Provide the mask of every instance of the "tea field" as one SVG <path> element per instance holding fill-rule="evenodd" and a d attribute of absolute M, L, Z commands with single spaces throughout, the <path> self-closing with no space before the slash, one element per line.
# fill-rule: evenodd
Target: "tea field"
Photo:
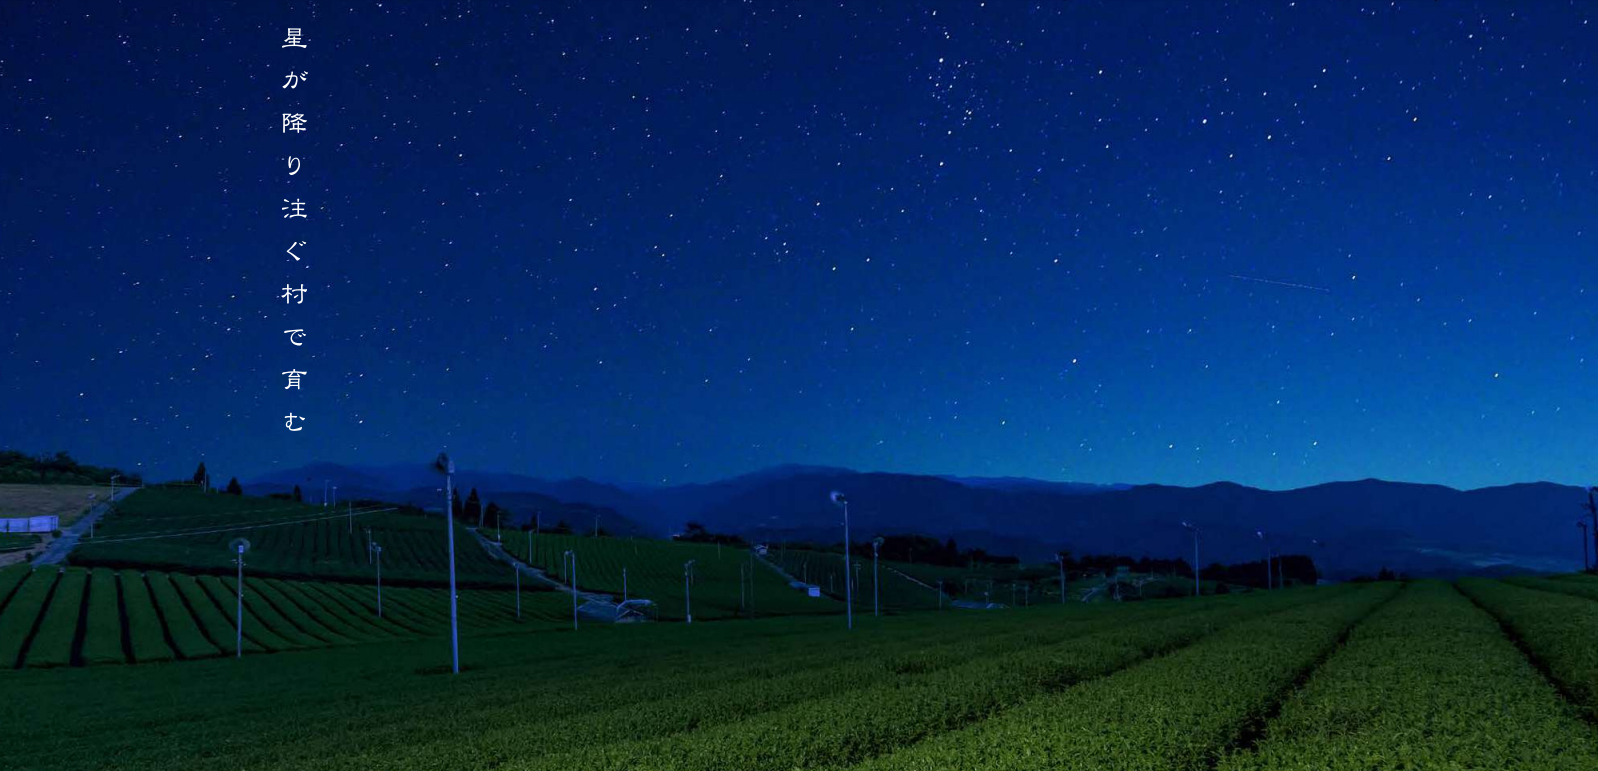
<path fill-rule="evenodd" d="M 246 561 L 253 573 L 284 578 L 303 579 L 370 580 L 376 572 L 368 552 L 369 540 L 383 545 L 384 579 L 397 585 L 441 586 L 448 580 L 445 523 L 441 517 L 395 511 L 383 505 L 323 507 L 267 498 L 209 494 L 190 488 L 145 488 L 128 497 L 99 523 L 94 538 L 85 538 L 69 558 L 73 565 L 201 572 L 232 573 L 234 560 L 228 544 L 241 535 L 252 543 Z M 486 555 L 465 529 L 456 524 L 457 579 L 464 586 L 510 587 L 515 579 L 510 568 Z"/>
<path fill-rule="evenodd" d="M 234 625 L 237 609 L 235 577 L 99 568 L 32 569 L 22 564 L 0 570 L 0 668 L 20 667 L 39 668 L 194 660 L 234 654 L 241 646 L 245 655 L 447 635 L 448 628 L 448 590 L 384 586 L 381 618 L 377 613 L 377 587 L 367 584 L 295 581 L 249 576 L 245 579 L 242 645 Z M 569 596 L 528 587 L 522 594 L 519 618 L 513 591 L 463 590 L 460 594 L 460 623 L 466 635 L 570 622 Z"/>
<path fill-rule="evenodd" d="M 703 620 L 780 615 L 843 613 L 843 604 L 825 597 L 813 598 L 788 584 L 782 575 L 752 555 L 749 549 L 683 542 L 642 539 L 543 534 L 516 531 L 503 533 L 504 550 L 518 559 L 540 569 L 568 587 L 572 583 L 563 565 L 567 550 L 577 556 L 576 585 L 582 590 L 609 594 L 619 601 L 623 596 L 653 600 L 661 620 L 683 620 L 690 591 L 694 619 Z M 685 562 L 693 561 L 691 581 L 685 583 Z M 863 607 L 857 597 L 856 612 L 869 611 L 869 599 Z"/>
<path fill-rule="evenodd" d="M 1052 604 L 1002 611 L 858 615 L 852 633 L 837 615 L 771 617 L 697 624 L 584 625 L 532 624 L 464 638 L 462 674 L 447 674 L 447 645 L 367 624 L 367 642 L 209 661 L 2 671 L 0 767 L 40 769 L 775 769 L 1542 769 L 1598 769 L 1598 734 L 1592 718 L 1597 693 L 1598 579 L 1572 578 L 1357 584 L 1137 603 Z M 81 572 L 91 606 L 98 572 Z M 39 630 L 68 626 L 44 613 Z M 344 605 L 324 592 L 319 606 Z M 79 647 L 99 650 L 91 632 Z"/>

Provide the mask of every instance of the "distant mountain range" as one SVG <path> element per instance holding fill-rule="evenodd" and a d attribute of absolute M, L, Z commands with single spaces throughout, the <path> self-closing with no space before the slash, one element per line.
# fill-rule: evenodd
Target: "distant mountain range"
<path fill-rule="evenodd" d="M 710 529 L 765 539 L 841 542 L 841 512 L 827 501 L 829 490 L 848 493 L 853 536 L 862 541 L 881 533 L 922 533 L 1032 560 L 1047 560 L 1056 550 L 1192 558 L 1192 539 L 1182 520 L 1199 526 L 1201 563 L 1254 560 L 1264 553 L 1260 529 L 1278 552 L 1311 554 L 1334 578 L 1371 573 L 1384 566 L 1416 575 L 1562 571 L 1580 568 L 1580 546 L 1575 521 L 1586 498 L 1582 488 L 1548 483 L 1520 484 L 1464 491 L 1441 486 L 1369 480 L 1330 483 L 1292 490 L 1269 491 L 1224 482 L 1195 487 L 1066 483 L 1019 478 L 987 478 L 856 472 L 839 468 L 790 464 L 710 483 L 672 486 L 621 486 L 584 479 L 546 479 L 505 472 L 461 471 L 455 483 L 511 510 L 519 523 L 539 513 L 545 523 L 562 518 L 582 530 L 597 516 L 607 531 L 664 536 L 695 520 Z M 427 466 L 357 466 L 316 464 L 272 473 L 245 484 L 248 493 L 280 492 L 299 484 L 307 499 L 319 499 L 325 479 L 339 484 L 338 497 L 394 500 L 436 509 L 442 507 L 442 480 Z"/>

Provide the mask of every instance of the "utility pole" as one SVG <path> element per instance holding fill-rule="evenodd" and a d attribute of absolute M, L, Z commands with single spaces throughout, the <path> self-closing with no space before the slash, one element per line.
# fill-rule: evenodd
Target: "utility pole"
<path fill-rule="evenodd" d="M 1055 559 L 1059 568 L 1060 600 L 1062 605 L 1066 604 L 1068 595 L 1067 593 L 1066 576 L 1064 565 L 1066 555 L 1062 552 L 1055 555 Z"/>

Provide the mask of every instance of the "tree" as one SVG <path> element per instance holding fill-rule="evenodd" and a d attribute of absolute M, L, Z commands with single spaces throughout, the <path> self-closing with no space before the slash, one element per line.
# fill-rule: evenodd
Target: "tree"
<path fill-rule="evenodd" d="M 207 470 L 204 462 L 201 460 L 191 480 L 197 485 L 204 485 L 207 477 Z"/>
<path fill-rule="evenodd" d="M 242 496 L 243 492 L 240 484 L 236 477 L 231 477 L 225 489 L 226 494 L 238 496 Z"/>
<path fill-rule="evenodd" d="M 296 503 L 303 503 L 303 495 L 300 486 L 296 484 L 294 487 L 292 497 Z"/>
<path fill-rule="evenodd" d="M 474 487 L 470 492 L 465 501 L 463 507 L 463 518 L 470 520 L 475 516 L 479 528 L 483 527 L 484 510 L 477 490 Z"/>

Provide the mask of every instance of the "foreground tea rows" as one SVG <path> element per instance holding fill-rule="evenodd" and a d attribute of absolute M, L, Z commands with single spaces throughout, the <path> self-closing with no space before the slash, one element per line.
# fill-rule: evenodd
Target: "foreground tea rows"
<path fill-rule="evenodd" d="M 1595 619 L 1598 602 L 1573 593 L 1475 580 L 1461 592 L 1443 583 L 1375 584 L 1129 604 L 1051 606 L 995 613 L 930 613 L 879 619 L 862 616 L 848 633 L 836 617 L 775 619 L 751 623 L 663 624 L 479 636 L 463 648 L 464 673 L 445 675 L 442 641 L 380 643 L 175 666 L 115 667 L 5 673 L 9 699 L 0 708 L 9 741 L 0 747 L 0 768 L 318 769 L 831 769 L 1156 768 L 1160 769 L 1379 768 L 1579 769 L 1598 766 L 1598 734 L 1571 702 L 1584 671 L 1581 647 L 1557 642 Z"/>
<path fill-rule="evenodd" d="M 448 590 L 384 587 L 382 617 L 378 616 L 375 586 L 253 578 L 245 580 L 243 634 L 236 633 L 237 599 L 235 578 L 132 570 L 31 568 L 20 564 L 0 571 L 0 668 L 25 667 L 39 668 L 202 659 L 235 654 L 236 645 L 251 654 L 444 635 L 448 627 Z M 520 623 L 558 623 L 569 619 L 569 598 L 553 592 L 524 592 L 519 620 L 512 591 L 468 590 L 460 592 L 460 622 L 468 632 L 514 627 Z"/>

